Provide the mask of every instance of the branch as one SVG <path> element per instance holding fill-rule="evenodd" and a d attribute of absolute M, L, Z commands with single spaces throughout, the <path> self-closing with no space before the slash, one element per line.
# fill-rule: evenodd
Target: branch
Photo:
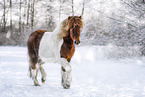
<path fill-rule="evenodd" d="M 74 17 L 74 11 L 73 0 L 72 1 L 72 14 Z"/>
<path fill-rule="evenodd" d="M 84 12 L 85 1 L 84 3 L 85 0 L 83 0 L 83 5 L 82 12 L 81 16 L 83 16 Z"/>

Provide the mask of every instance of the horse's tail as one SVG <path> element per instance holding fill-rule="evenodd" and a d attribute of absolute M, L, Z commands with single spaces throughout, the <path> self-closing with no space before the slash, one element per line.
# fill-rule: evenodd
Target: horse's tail
<path fill-rule="evenodd" d="M 28 51 L 29 61 L 29 70 L 31 70 L 31 68 L 34 69 L 36 69 L 36 63 L 37 65 L 39 55 L 38 54 L 40 41 L 43 36 L 43 34 L 48 30 L 37 30 L 32 33 L 31 34 L 28 39 L 27 44 Z"/>

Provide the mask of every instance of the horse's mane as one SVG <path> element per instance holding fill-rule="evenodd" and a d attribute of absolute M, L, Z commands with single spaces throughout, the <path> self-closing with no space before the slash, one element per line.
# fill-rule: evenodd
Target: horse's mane
<path fill-rule="evenodd" d="M 78 16 L 69 16 L 68 18 L 63 21 L 61 25 L 60 32 L 58 35 L 58 38 L 61 39 L 69 34 L 68 33 L 68 32 L 70 28 L 75 26 L 76 23 L 80 28 L 83 28 L 83 25 L 82 18 Z"/>

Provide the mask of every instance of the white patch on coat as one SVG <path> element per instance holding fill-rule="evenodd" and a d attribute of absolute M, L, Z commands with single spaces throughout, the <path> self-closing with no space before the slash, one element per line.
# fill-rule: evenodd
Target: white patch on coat
<path fill-rule="evenodd" d="M 60 26 L 56 28 L 53 32 L 45 32 L 40 42 L 39 52 L 39 56 L 42 60 L 42 61 L 47 62 L 51 63 L 49 62 L 55 62 L 59 57 L 60 59 L 60 52 L 61 46 L 63 42 L 63 40 L 62 39 L 58 39 L 58 35 L 60 32 L 60 28 L 61 24 Z"/>
<path fill-rule="evenodd" d="M 45 32 L 40 42 L 39 52 L 39 56 L 42 60 L 42 61 L 50 63 L 58 63 L 62 66 L 63 66 L 66 71 L 71 71 L 71 67 L 67 60 L 65 58 L 61 58 L 60 55 L 61 46 L 63 42 L 63 38 L 60 38 L 59 36 L 61 32 L 61 29 L 62 23 L 52 32 Z"/>

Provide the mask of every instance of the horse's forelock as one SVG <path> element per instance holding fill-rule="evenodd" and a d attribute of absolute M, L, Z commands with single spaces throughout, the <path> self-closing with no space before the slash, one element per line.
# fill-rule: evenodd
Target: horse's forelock
<path fill-rule="evenodd" d="M 76 18 L 76 24 L 81 28 L 83 28 L 83 24 L 82 19 L 78 18 Z"/>
<path fill-rule="evenodd" d="M 68 18 L 68 30 L 76 24 L 81 28 L 83 28 L 83 26 L 82 19 L 80 17 L 76 16 L 72 16 Z"/>

